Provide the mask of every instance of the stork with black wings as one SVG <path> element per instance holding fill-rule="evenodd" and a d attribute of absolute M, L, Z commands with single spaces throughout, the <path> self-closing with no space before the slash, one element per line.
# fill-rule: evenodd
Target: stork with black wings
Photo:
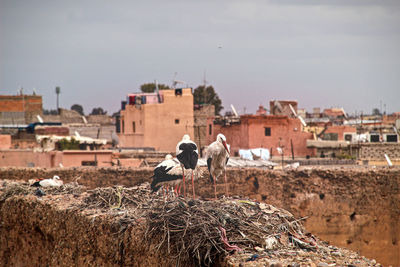
<path fill-rule="evenodd" d="M 198 150 L 197 146 L 194 142 L 190 140 L 190 136 L 186 134 L 185 133 L 182 140 L 177 144 L 176 149 L 176 156 L 179 161 L 181 165 L 183 175 L 183 179 L 184 197 L 186 197 L 185 180 L 185 169 L 188 170 L 193 170 L 191 176 L 192 182 L 193 198 L 195 198 L 194 177 L 194 171 L 196 168 L 198 160 Z"/>
<path fill-rule="evenodd" d="M 151 184 L 151 189 L 155 192 L 159 190 L 162 186 L 166 186 L 168 191 L 168 186 L 175 186 L 174 190 L 176 195 L 178 193 L 177 188 L 182 181 L 182 171 L 181 167 L 179 163 L 173 159 L 172 155 L 168 154 L 162 162 L 155 167 L 154 171 L 153 180 Z"/>

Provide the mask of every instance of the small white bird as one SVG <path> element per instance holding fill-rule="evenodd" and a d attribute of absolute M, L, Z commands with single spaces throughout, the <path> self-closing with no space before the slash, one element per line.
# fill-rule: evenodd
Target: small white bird
<path fill-rule="evenodd" d="M 194 142 L 190 140 L 190 136 L 186 134 L 185 134 L 180 142 L 177 144 L 176 149 L 176 154 L 177 158 L 181 164 L 183 176 L 184 197 L 186 197 L 185 180 L 185 178 L 184 169 L 189 170 L 189 169 L 194 170 L 195 170 L 197 165 L 198 159 L 198 150 L 197 146 Z M 194 173 L 193 171 L 191 176 L 192 182 L 193 198 L 195 198 L 194 177 Z"/>
<path fill-rule="evenodd" d="M 54 175 L 52 179 L 45 179 L 34 182 L 31 186 L 40 187 L 58 187 L 63 185 L 63 181 L 61 180 L 59 176 L 55 175 Z"/>
<path fill-rule="evenodd" d="M 220 133 L 217 137 L 216 141 L 209 145 L 206 152 L 207 163 L 208 169 L 210 173 L 210 180 L 214 183 L 214 187 L 215 199 L 217 199 L 216 190 L 216 179 L 224 172 L 225 190 L 227 195 L 228 195 L 226 175 L 226 165 L 229 159 L 230 151 L 226 142 L 226 137 Z"/>

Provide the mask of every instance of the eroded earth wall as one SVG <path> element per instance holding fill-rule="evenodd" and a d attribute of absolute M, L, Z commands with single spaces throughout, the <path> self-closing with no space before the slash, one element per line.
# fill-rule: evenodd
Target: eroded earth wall
<path fill-rule="evenodd" d="M 308 231 L 330 242 L 335 245 L 349 248 L 386 265 L 400 266 L 400 187 L 400 169 L 372 168 L 359 168 L 355 169 L 347 168 L 305 168 L 295 171 L 274 171 L 276 170 L 244 169 L 229 169 L 227 173 L 229 193 L 233 195 L 247 196 L 288 210 L 296 216 L 305 218 L 305 226 Z M 57 174 L 67 183 L 78 179 L 78 183 L 85 185 L 90 188 L 109 186 L 118 184 L 128 186 L 139 184 L 151 180 L 152 169 L 116 169 L 112 168 L 104 169 L 77 168 L 65 169 L 44 169 L 0 169 L 0 179 L 28 180 L 33 178 L 48 177 Z M 213 189 L 206 175 L 196 183 L 197 193 L 204 197 L 213 197 Z M 217 188 L 218 193 L 223 195 L 225 188 L 221 176 Z M 191 188 L 187 187 L 187 192 L 191 192 Z"/>

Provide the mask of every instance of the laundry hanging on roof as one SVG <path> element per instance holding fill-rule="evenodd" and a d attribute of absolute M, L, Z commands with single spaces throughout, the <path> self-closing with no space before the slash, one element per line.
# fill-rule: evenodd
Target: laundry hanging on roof
<path fill-rule="evenodd" d="M 128 100 L 129 104 L 130 105 L 134 105 L 135 103 L 135 97 L 137 96 L 134 95 L 130 95 L 129 98 L 129 102 Z"/>
<path fill-rule="evenodd" d="M 242 159 L 253 160 L 254 160 L 254 158 L 265 160 L 269 160 L 270 158 L 270 154 L 268 149 L 262 148 L 255 148 L 253 149 L 239 149 L 239 154 Z"/>

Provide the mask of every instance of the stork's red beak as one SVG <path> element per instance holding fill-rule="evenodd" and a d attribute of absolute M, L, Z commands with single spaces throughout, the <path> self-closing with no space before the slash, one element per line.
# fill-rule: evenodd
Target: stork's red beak
<path fill-rule="evenodd" d="M 229 155 L 230 153 L 230 152 L 225 141 L 222 141 L 223 144 L 225 148 L 228 153 Z"/>

